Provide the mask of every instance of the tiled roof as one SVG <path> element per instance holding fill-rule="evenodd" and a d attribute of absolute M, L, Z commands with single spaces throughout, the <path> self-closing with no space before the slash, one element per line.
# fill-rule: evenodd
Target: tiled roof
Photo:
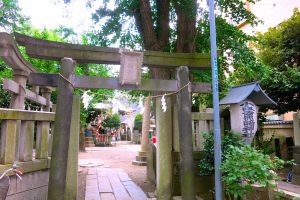
<path fill-rule="evenodd" d="M 221 105 L 225 105 L 236 104 L 241 102 L 247 99 L 251 101 L 258 106 L 261 105 L 276 105 L 276 103 L 263 91 L 258 82 L 254 82 L 250 83 L 234 87 L 232 87 L 227 95 L 220 102 Z"/>

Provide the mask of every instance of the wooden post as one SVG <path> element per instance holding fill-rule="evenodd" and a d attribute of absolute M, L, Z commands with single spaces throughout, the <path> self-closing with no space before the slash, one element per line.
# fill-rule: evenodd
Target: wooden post
<path fill-rule="evenodd" d="M 67 200 L 76 200 L 77 198 L 77 194 L 78 172 L 78 161 L 79 143 L 80 121 L 80 97 L 74 95 L 73 100 L 72 112 L 72 116 L 70 132 L 70 136 L 69 149 L 67 167 L 66 188 L 65 196 L 64 199 Z"/>
<path fill-rule="evenodd" d="M 192 142 L 192 124 L 191 101 L 191 94 L 190 85 L 181 90 L 177 95 L 177 101 L 179 121 L 179 135 L 180 157 L 180 164 L 181 186 L 181 192 L 183 199 L 188 200 L 195 200 L 194 175 L 193 143 Z M 178 82 L 178 88 L 182 88 L 189 83 L 189 71 L 187 67 L 182 66 L 177 69 L 176 77 Z"/>
<path fill-rule="evenodd" d="M 71 83 L 73 82 L 72 77 L 74 74 L 75 65 L 75 61 L 70 58 L 63 58 L 61 61 L 61 77 L 59 78 L 58 89 L 57 105 L 55 119 L 55 123 L 53 139 L 52 152 L 50 172 L 48 194 L 48 200 L 63 200 L 64 198 L 66 188 L 66 176 L 68 156 L 69 142 L 70 134 L 71 120 L 73 97 L 73 93 L 74 89 Z"/>
<path fill-rule="evenodd" d="M 157 134 L 157 154 L 156 152 L 157 160 L 157 198 L 160 200 L 168 200 L 172 199 L 172 178 L 173 174 L 172 151 L 172 121 L 171 98 L 166 96 L 166 102 L 167 108 L 166 112 L 162 112 L 161 98 L 156 98 L 156 112 Z"/>

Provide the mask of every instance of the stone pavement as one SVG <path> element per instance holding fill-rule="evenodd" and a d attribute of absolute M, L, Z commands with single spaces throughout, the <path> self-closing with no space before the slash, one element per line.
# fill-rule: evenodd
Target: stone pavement
<path fill-rule="evenodd" d="M 281 181 L 278 181 L 278 187 L 279 191 L 283 192 L 284 193 L 289 196 L 293 197 L 294 198 L 300 198 L 300 186 L 285 182 Z"/>
<path fill-rule="evenodd" d="M 86 189 L 85 200 L 146 200 L 148 199 L 146 195 L 141 188 L 134 183 L 129 177 L 127 173 L 123 169 L 117 168 L 112 168 L 99 167 L 95 168 L 90 168 L 87 175 L 86 182 Z"/>

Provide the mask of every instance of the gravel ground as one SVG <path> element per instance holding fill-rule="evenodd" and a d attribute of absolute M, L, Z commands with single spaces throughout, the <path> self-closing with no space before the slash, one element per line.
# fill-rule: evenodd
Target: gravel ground
<path fill-rule="evenodd" d="M 115 146 L 109 147 L 92 147 L 86 148 L 86 152 L 79 152 L 79 163 L 78 186 L 78 200 L 84 200 L 85 194 L 85 189 L 86 175 L 89 168 L 94 167 L 101 165 L 107 166 L 113 168 L 122 168 L 136 184 L 140 186 L 144 191 L 147 195 L 147 192 L 155 192 L 155 186 L 148 181 L 146 177 L 146 166 L 138 166 L 132 165 L 132 161 L 134 160 L 137 153 L 141 146 L 139 145 L 132 144 L 128 142 L 117 142 Z M 87 165 L 84 167 L 82 166 Z"/>

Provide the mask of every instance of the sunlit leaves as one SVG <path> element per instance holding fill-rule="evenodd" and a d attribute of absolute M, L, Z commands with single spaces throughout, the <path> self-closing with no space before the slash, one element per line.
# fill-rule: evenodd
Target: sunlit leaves
<path fill-rule="evenodd" d="M 18 1 L 16 0 L 1 0 L 0 3 L 0 26 L 3 30 L 2 31 L 12 32 L 14 30 L 18 29 L 21 25 L 26 19 L 25 17 L 21 15 L 19 6 L 18 5 Z"/>
<path fill-rule="evenodd" d="M 241 0 L 218 0 L 217 3 L 221 12 L 224 16 L 237 24 L 242 23 L 240 22 L 246 21 L 251 24 L 253 25 L 258 23 L 258 19 L 248 10 L 247 10 L 245 5 L 245 1 Z M 257 2 L 257 0 L 247 0 L 248 3 L 253 3 Z"/>
<path fill-rule="evenodd" d="M 261 83 L 271 97 L 278 105 L 272 108 L 281 114 L 290 111 L 296 111 L 300 109 L 300 38 L 300 12 L 296 10 L 291 18 L 275 27 L 268 30 L 268 32 L 259 35 L 259 43 L 258 47 L 260 51 L 259 55 L 263 62 L 271 68 L 267 72 L 266 76 L 263 77 Z"/>
<path fill-rule="evenodd" d="M 222 162 L 221 170 L 223 174 L 222 179 L 225 184 L 225 192 L 230 195 L 234 196 L 234 198 L 243 197 L 245 196 L 247 191 L 253 190 L 252 184 L 259 184 L 263 187 L 270 187 L 274 186 L 273 181 L 277 179 L 277 177 L 274 171 L 282 168 L 285 162 L 275 157 L 272 161 L 269 155 L 266 155 L 248 145 L 238 147 L 236 146 L 230 146 L 228 152 L 226 153 L 224 162 Z"/>

